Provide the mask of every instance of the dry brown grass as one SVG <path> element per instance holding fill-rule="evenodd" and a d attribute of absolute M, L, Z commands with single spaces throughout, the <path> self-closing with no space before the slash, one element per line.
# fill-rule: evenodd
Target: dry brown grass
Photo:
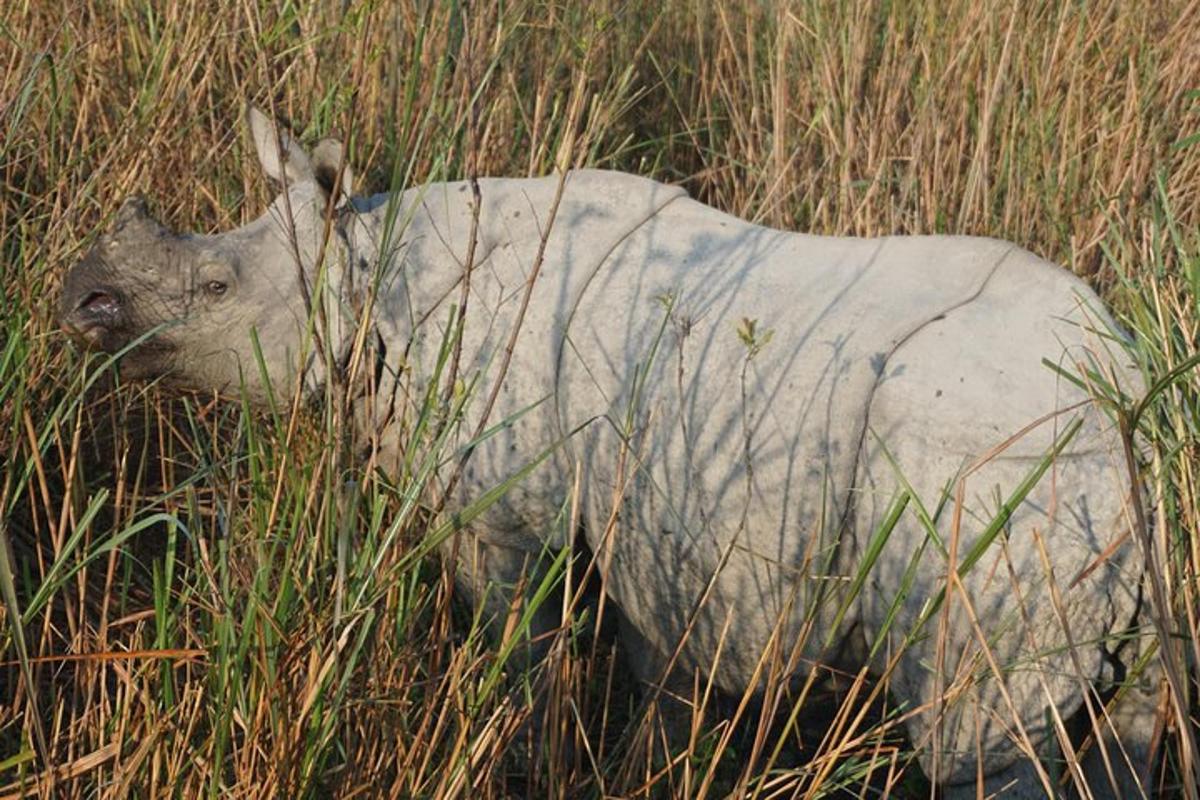
<path fill-rule="evenodd" d="M 268 197 L 237 121 L 248 97 L 321 131 L 340 130 L 373 191 L 452 176 L 545 174 L 573 152 L 580 161 L 680 182 L 712 205 L 773 225 L 837 234 L 944 232 L 1004 236 L 1079 272 L 1104 289 L 1138 335 L 1143 361 L 1161 376 L 1196 355 L 1200 212 L 1200 2 L 1099 0 L 1089 3 L 878 3 L 865 0 L 767 4 L 679 0 L 662 4 L 516 2 L 511 4 L 280 2 L 10 2 L 0 10 L 0 447 L 8 456 L 0 488 L 1 537 L 11 545 L 33 692 L 19 668 L 15 619 L 6 597 L 0 655 L 0 797 L 26 790 L 43 797 L 616 796 L 820 793 L 860 782 L 873 755 L 877 789 L 921 790 L 892 722 L 857 718 L 871 689 L 851 675 L 826 740 L 810 747 L 811 764 L 761 777 L 783 737 L 747 704 L 747 741 L 697 734 L 676 771 L 658 770 L 635 723 L 639 701 L 601 636 L 565 653 L 553 671 L 546 759 L 527 767 L 512 746 L 526 714 L 490 680 L 502 667 L 461 611 L 456 619 L 435 561 L 410 557 L 430 525 L 393 487 L 362 479 L 354 547 L 348 554 L 336 505 L 347 490 L 321 414 L 270 420 L 201 398 L 167 399 L 154 388 L 98 387 L 79 403 L 89 372 L 53 330 L 55 287 L 103 220 L 131 191 L 150 195 L 167 223 L 211 231 L 255 217 Z M 1188 708 L 1195 708 L 1200 559 L 1196 462 L 1200 403 L 1190 377 L 1167 390 L 1146 419 L 1161 561 Z M 1168 761 L 1155 779 L 1168 789 L 1187 779 L 1173 733 L 1195 723 L 1166 710 Z M 764 704 L 795 712 L 810 701 L 777 685 Z"/>

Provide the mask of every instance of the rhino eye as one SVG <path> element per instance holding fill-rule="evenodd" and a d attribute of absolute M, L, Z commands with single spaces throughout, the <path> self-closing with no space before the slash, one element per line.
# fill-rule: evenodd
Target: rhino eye
<path fill-rule="evenodd" d="M 205 289 L 207 293 L 215 297 L 219 297 L 225 294 L 228 288 L 226 283 L 212 279 L 205 284 Z"/>

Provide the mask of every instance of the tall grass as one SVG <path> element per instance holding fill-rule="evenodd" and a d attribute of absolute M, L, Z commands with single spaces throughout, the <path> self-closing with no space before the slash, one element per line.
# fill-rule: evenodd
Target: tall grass
<path fill-rule="evenodd" d="M 603 631 L 587 631 L 604 606 L 570 603 L 579 575 L 560 571 L 577 636 L 558 640 L 540 704 L 519 703 L 520 664 L 506 662 L 529 622 L 515 609 L 504 643 L 487 642 L 480 619 L 452 600 L 451 582 L 428 545 L 446 531 L 425 505 L 445 428 L 413 420 L 411 459 L 399 476 L 361 471 L 346 454 L 344 417 L 333 407 L 260 410 L 116 382 L 104 359 L 83 359 L 53 329 L 57 282 L 126 195 L 147 193 L 163 220 L 187 229 L 224 230 L 258 215 L 269 197 L 238 121 L 247 97 L 299 121 L 302 139 L 336 130 L 350 142 L 354 165 L 371 191 L 476 175 L 541 175 L 569 162 L 620 169 L 683 184 L 698 198 L 751 220 L 828 234 L 969 233 L 1007 237 L 1091 279 L 1123 317 L 1150 382 L 1195 359 L 1200 315 L 1200 3 L 904 3 L 739 3 L 690 0 L 644 3 L 240 2 L 114 0 L 55 4 L 13 0 L 0 9 L 0 336 L 0 589 L 0 796 L 107 797 L 789 795 L 927 793 L 882 692 L 852 675 L 831 704 L 810 684 L 733 700 L 740 735 L 716 717 L 695 719 L 687 750 L 672 770 L 655 759 L 654 707 L 632 685 Z M 1163 713 L 1167 757 L 1155 785 L 1176 793 L 1191 771 L 1180 742 L 1196 704 L 1200 404 L 1193 375 L 1182 372 L 1141 415 L 1164 608 L 1184 697 Z M 820 707 L 831 721 L 823 738 L 795 732 Z M 536 729 L 548 738 L 543 750 L 524 741 Z M 710 687 L 695 685 L 695 700 L 712 705 Z M 527 726 L 531 706 L 546 718 Z"/>

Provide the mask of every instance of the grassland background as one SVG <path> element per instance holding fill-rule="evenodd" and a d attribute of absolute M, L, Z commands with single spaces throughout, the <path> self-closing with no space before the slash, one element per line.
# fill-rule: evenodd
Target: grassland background
<path fill-rule="evenodd" d="M 541 175 L 566 162 L 621 169 L 681 184 L 706 203 L 769 225 L 830 234 L 965 233 L 1006 237 L 1088 278 L 1122 315 L 1151 379 L 1195 356 L 1200 280 L 1200 2 L 898 2 L 730 3 L 366 2 L 27 2 L 8 0 L 0 11 L 0 514 L 14 572 L 0 630 L 0 796 L 27 786 L 47 797 L 531 796 L 817 794 L 857 782 L 870 755 L 900 773 L 908 763 L 902 744 L 884 728 L 876 740 L 852 730 L 817 748 L 817 767 L 769 770 L 773 743 L 755 742 L 739 753 L 701 742 L 681 771 L 658 775 L 627 728 L 638 704 L 602 642 L 568 651 L 555 672 L 555 746 L 536 764 L 512 752 L 523 715 L 496 686 L 501 665 L 462 609 L 450 605 L 438 563 L 420 550 L 430 525 L 406 490 L 429 479 L 417 469 L 394 484 L 348 471 L 335 443 L 338 419 L 320 411 L 264 418 L 232 404 L 169 396 L 155 388 L 116 386 L 54 331 L 58 281 L 125 195 L 144 192 L 166 223 L 210 232 L 253 219 L 270 198 L 239 121 L 247 97 L 293 119 L 306 142 L 332 131 L 348 139 L 359 177 L 369 191 L 467 175 Z M 1162 571 L 1177 648 L 1166 655 L 1185 677 L 1183 708 L 1196 709 L 1197 621 L 1196 385 L 1187 375 L 1158 398 L 1143 422 Z M 1179 733 L 1193 722 L 1164 710 L 1168 760 L 1155 779 L 1170 792 L 1193 767 Z M 340 521 L 348 504 L 356 515 L 353 534 Z"/>

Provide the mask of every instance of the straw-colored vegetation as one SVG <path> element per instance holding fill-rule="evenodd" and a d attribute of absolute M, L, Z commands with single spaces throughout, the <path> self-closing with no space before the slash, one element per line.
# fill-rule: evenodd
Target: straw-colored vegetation
<path fill-rule="evenodd" d="M 239 120 L 246 97 L 299 121 L 306 141 L 333 130 L 348 138 L 357 171 L 370 191 L 471 175 L 540 175 L 568 162 L 621 169 L 678 183 L 720 209 L 775 226 L 837 234 L 957 232 L 1008 237 L 1098 285 L 1132 332 L 1150 383 L 1178 370 L 1140 417 L 1164 625 L 1182 697 L 1162 709 L 1164 755 L 1154 786 L 1172 797 L 1194 781 L 1200 570 L 1196 468 L 1200 402 L 1188 363 L 1197 353 L 1200 289 L 1200 5 L 1195 2 L 780 2 L 364 2 L 6 1 L 0 15 L 0 536 L 8 557 L 0 559 L 0 796 L 105 797 L 819 796 L 846 786 L 854 795 L 929 796 L 907 745 L 879 711 L 860 715 L 871 688 L 854 683 L 824 704 L 804 693 L 768 691 L 769 703 L 729 704 L 695 723 L 690 748 L 668 771 L 649 756 L 646 697 L 628 678 L 594 596 L 569 610 L 579 635 L 565 637 L 543 681 L 545 725 L 527 728 L 518 668 L 453 598 L 439 562 L 422 547 L 438 526 L 423 504 L 439 442 L 415 425 L 412 471 L 387 478 L 354 470 L 338 404 L 271 413 L 114 382 L 104 359 L 85 359 L 56 331 L 54 302 L 60 278 L 127 194 L 144 192 L 165 221 L 188 229 L 225 229 L 258 215 L 269 197 Z M 542 730 L 544 749 L 522 743 L 529 730 Z M 820 717 L 822 728 L 784 725 Z"/>

